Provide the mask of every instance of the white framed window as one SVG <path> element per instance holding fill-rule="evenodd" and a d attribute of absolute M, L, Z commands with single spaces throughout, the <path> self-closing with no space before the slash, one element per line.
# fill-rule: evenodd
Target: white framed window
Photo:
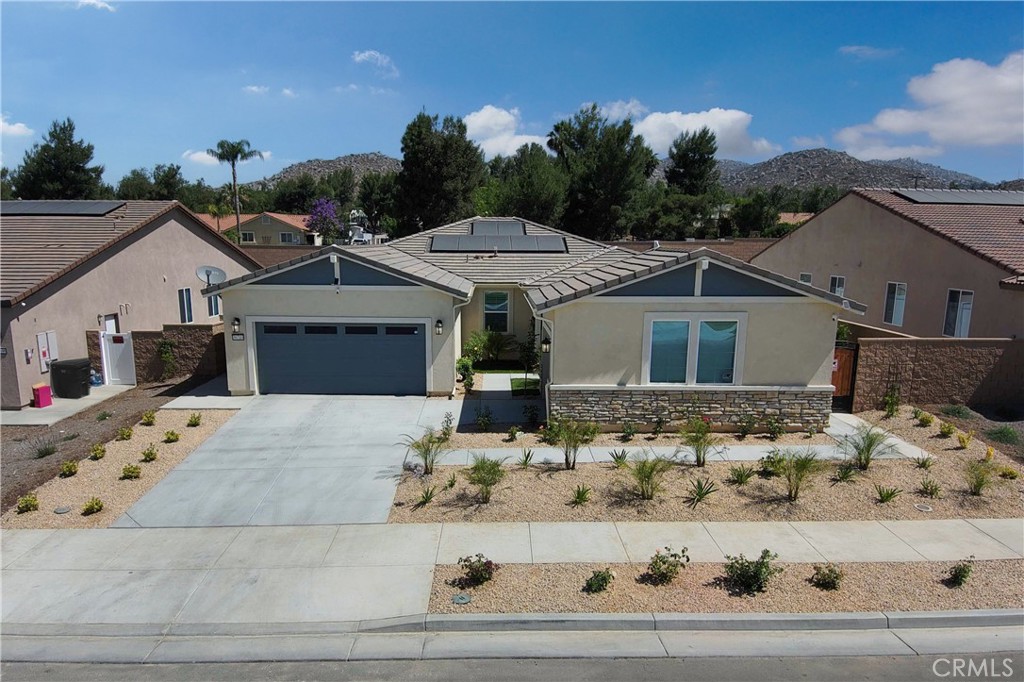
<path fill-rule="evenodd" d="M 185 324 L 193 322 L 191 294 L 191 288 L 185 288 L 177 290 L 179 313 L 179 319 L 180 323 Z"/>
<path fill-rule="evenodd" d="M 279 232 L 280 243 L 287 244 L 296 243 L 297 241 L 294 234 L 290 232 Z"/>
<path fill-rule="evenodd" d="M 896 326 L 902 326 L 903 322 L 904 313 L 907 289 L 906 283 L 896 282 L 888 282 L 884 304 L 884 323 Z"/>
<path fill-rule="evenodd" d="M 829 292 L 840 296 L 844 296 L 846 280 L 845 276 L 831 275 L 829 283 Z"/>
<path fill-rule="evenodd" d="M 969 290 L 949 289 L 948 292 L 942 335 L 948 337 L 964 338 L 969 336 L 969 331 L 974 292 Z"/>
<path fill-rule="evenodd" d="M 812 284 L 812 273 L 801 272 L 799 275 L 799 281 L 808 285 Z"/>
<path fill-rule="evenodd" d="M 220 315 L 221 309 L 220 295 L 215 294 L 207 297 L 208 311 L 210 317 L 215 317 Z"/>
<path fill-rule="evenodd" d="M 509 333 L 511 329 L 511 316 L 510 293 L 506 291 L 486 291 L 484 295 L 484 330 L 493 331 L 503 333 Z"/>
<path fill-rule="evenodd" d="M 242 231 L 240 234 L 240 243 L 255 243 L 256 239 L 255 237 L 255 233 L 251 231 Z"/>
<path fill-rule="evenodd" d="M 646 313 L 644 326 L 643 365 L 642 381 L 646 384 L 727 385 L 741 384 L 747 313 Z"/>

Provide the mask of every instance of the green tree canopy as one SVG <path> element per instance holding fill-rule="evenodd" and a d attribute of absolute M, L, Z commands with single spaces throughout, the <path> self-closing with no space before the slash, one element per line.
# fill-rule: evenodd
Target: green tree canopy
<path fill-rule="evenodd" d="M 75 123 L 68 117 L 65 121 L 54 121 L 42 143 L 36 143 L 25 153 L 22 164 L 11 177 L 14 194 L 22 199 L 63 199 L 68 200 L 101 198 L 109 194 L 109 188 L 102 184 L 103 165 L 92 166 L 94 146 L 81 140 L 75 140 Z"/>
<path fill-rule="evenodd" d="M 237 179 L 237 163 L 258 157 L 263 160 L 263 152 L 251 148 L 250 142 L 245 139 L 236 141 L 220 140 L 214 148 L 208 149 L 207 153 L 222 163 L 227 163 L 231 166 L 232 180 L 233 207 L 236 215 L 236 231 L 240 224 L 240 203 Z"/>
<path fill-rule="evenodd" d="M 132 170 L 118 181 L 115 191 L 116 198 L 128 200 L 147 200 L 152 198 L 153 192 L 153 184 L 148 169 L 144 168 L 138 168 Z"/>
<path fill-rule="evenodd" d="M 357 198 L 357 204 L 367 217 L 367 226 L 373 234 L 379 233 L 389 218 L 394 218 L 396 202 L 397 186 L 397 173 L 370 173 L 363 176 L 361 180 Z"/>
<path fill-rule="evenodd" d="M 705 126 L 695 132 L 683 132 L 674 141 L 669 152 L 671 163 L 666 172 L 666 180 L 669 186 L 678 189 L 682 194 L 694 196 L 709 194 L 717 190 L 719 186 L 720 175 L 715 157 L 717 150 L 717 142 L 715 133 Z"/>
<path fill-rule="evenodd" d="M 567 194 L 563 224 L 568 231 L 593 239 L 612 239 L 623 236 L 628 231 L 627 206 L 634 194 L 642 189 L 657 164 L 656 156 L 640 136 L 634 135 L 631 121 L 627 119 L 619 123 L 612 123 L 602 116 L 596 104 L 580 110 L 570 119 L 558 122 L 548 136 L 548 146 L 556 155 L 567 177 Z"/>
<path fill-rule="evenodd" d="M 547 225 L 556 225 L 560 223 L 564 208 L 568 179 L 557 160 L 551 157 L 538 143 L 521 146 L 514 155 L 501 165 L 499 170 L 501 183 L 499 214 L 519 217 Z"/>

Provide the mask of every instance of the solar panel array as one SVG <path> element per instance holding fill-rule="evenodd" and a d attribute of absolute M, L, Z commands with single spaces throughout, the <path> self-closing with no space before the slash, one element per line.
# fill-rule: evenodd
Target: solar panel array
<path fill-rule="evenodd" d="M 927 189 L 902 189 L 895 192 L 897 194 L 916 203 L 935 204 L 995 205 L 1024 206 L 1024 192 L 1018 191 L 957 190 Z"/>
<path fill-rule="evenodd" d="M 522 236 L 526 235 L 524 223 L 517 221 L 495 221 L 474 221 L 471 225 L 471 234 L 483 236 Z"/>
<path fill-rule="evenodd" d="M 557 235 L 508 235 L 504 236 L 474 234 L 470 235 L 437 235 L 432 238 L 430 252 L 481 252 L 520 253 L 525 252 L 566 253 L 567 249 L 564 237 Z"/>
<path fill-rule="evenodd" d="M 84 200 L 80 201 L 42 200 L 24 200 L 20 201 L 7 201 L 0 203 L 0 211 L 3 215 L 20 216 L 77 216 L 100 217 L 124 205 L 125 201 L 102 201 Z"/>

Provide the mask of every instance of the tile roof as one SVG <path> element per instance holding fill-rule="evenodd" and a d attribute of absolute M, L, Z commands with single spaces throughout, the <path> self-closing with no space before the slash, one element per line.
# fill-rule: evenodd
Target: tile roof
<path fill-rule="evenodd" d="M 322 247 L 309 245 L 255 245 L 243 244 L 240 248 L 264 268 L 319 250 Z"/>
<path fill-rule="evenodd" d="M 626 241 L 608 242 L 609 245 L 640 252 L 646 251 L 657 248 L 661 250 L 682 252 L 691 251 L 701 248 L 707 248 L 731 257 L 748 262 L 778 240 L 774 238 L 745 238 L 727 239 L 698 239 L 691 241 Z"/>
<path fill-rule="evenodd" d="M 1024 274 L 1024 205 L 992 205 L 957 203 L 917 203 L 897 194 L 895 189 L 857 189 L 851 192 L 954 243 L 963 248 L 1015 274 Z M 1005 195 L 1012 200 L 1011 195 L 1021 196 L 1020 192 L 961 190 L 967 195 L 971 193 L 984 196 Z"/>
<path fill-rule="evenodd" d="M 125 201 L 117 208 L 101 216 L 75 215 L 2 215 L 8 211 L 15 212 L 18 202 L 3 202 L 0 206 L 0 242 L 0 299 L 5 307 L 14 305 L 118 242 L 176 208 L 189 216 L 195 216 L 176 201 Z M 234 251 L 253 267 L 258 264 L 234 245 L 222 239 L 226 248 Z M 206 226 L 201 220 L 195 220 L 200 225 Z"/>
<path fill-rule="evenodd" d="M 815 214 L 811 212 L 779 212 L 779 223 L 796 225 L 801 224 L 814 217 Z"/>
<path fill-rule="evenodd" d="M 404 252 L 477 283 L 516 283 L 535 278 L 555 269 L 563 267 L 585 257 L 606 250 L 606 245 L 558 230 L 517 218 L 482 218 L 478 216 L 391 241 L 386 247 Z M 430 240 L 434 235 L 469 234 L 472 221 L 481 219 L 491 221 L 519 221 L 525 224 L 526 235 L 540 235 L 553 234 L 565 237 L 567 253 L 514 252 L 501 252 L 496 255 L 484 253 L 430 253 Z"/>
<path fill-rule="evenodd" d="M 270 216 L 295 228 L 304 232 L 310 231 L 304 224 L 309 214 L 290 214 L 271 212 L 241 214 L 241 227 L 245 227 L 246 223 L 264 215 Z M 234 213 L 218 218 L 206 213 L 195 214 L 209 226 L 222 232 L 234 229 L 236 224 Z"/>

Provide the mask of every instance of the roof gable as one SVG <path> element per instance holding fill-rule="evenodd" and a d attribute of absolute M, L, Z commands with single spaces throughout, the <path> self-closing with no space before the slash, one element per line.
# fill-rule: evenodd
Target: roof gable
<path fill-rule="evenodd" d="M 338 258 L 338 269 L 339 281 L 335 281 L 335 265 L 329 257 L 309 261 L 271 276 L 258 279 L 251 283 L 256 286 L 269 285 L 317 286 L 329 286 L 337 284 L 344 286 L 416 286 L 416 284 L 408 280 L 388 274 L 345 258 Z"/>

